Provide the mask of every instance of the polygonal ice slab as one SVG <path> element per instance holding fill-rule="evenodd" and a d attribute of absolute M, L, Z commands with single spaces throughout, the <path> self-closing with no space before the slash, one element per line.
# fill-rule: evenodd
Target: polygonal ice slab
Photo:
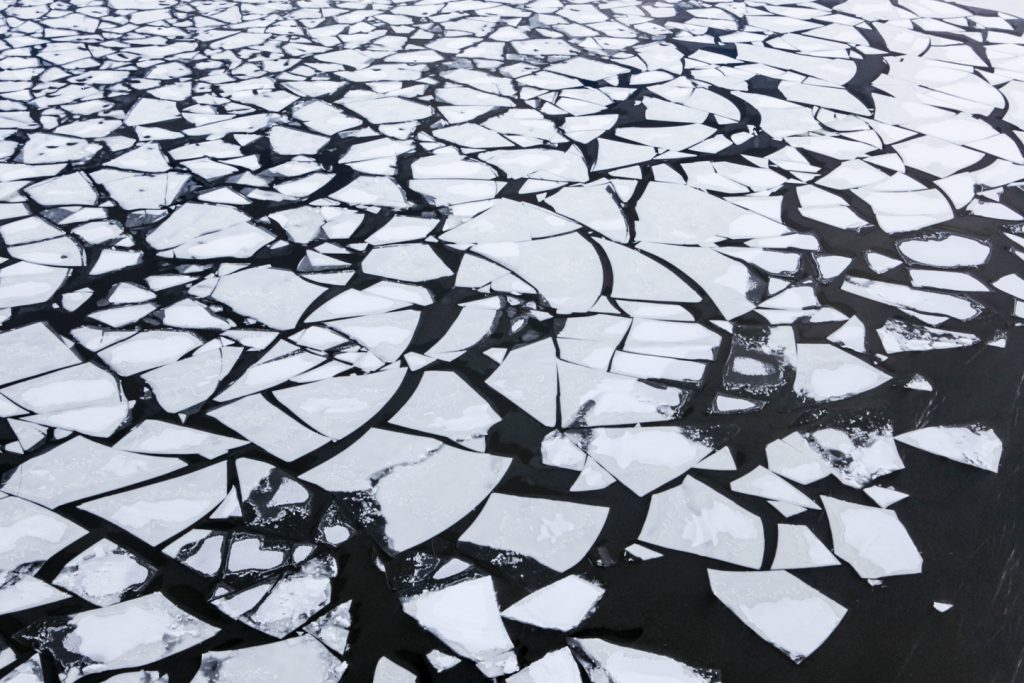
<path fill-rule="evenodd" d="M 179 608 L 160 593 L 154 593 L 115 605 L 78 613 L 68 617 L 59 617 L 33 625 L 23 637 L 55 656 L 65 681 L 72 682 L 84 676 L 117 669 L 144 666 L 199 644 L 217 634 L 217 629 Z"/>
<path fill-rule="evenodd" d="M 922 571 L 922 558 L 906 529 L 893 511 L 870 506 L 861 505 L 826 496 L 821 496 L 830 525 L 835 555 L 849 563 L 862 578 L 871 579 L 918 573 Z"/>
<path fill-rule="evenodd" d="M 410 616 L 445 643 L 456 653 L 478 662 L 494 658 L 510 651 L 513 647 L 501 619 L 492 581 L 488 576 L 458 582 L 434 591 L 428 591 L 403 600 L 402 609 Z"/>
<path fill-rule="evenodd" d="M 578 563 L 592 547 L 602 529 L 608 514 L 608 508 L 555 500 L 523 497 L 494 493 L 488 499 L 482 511 L 458 540 L 486 547 L 514 552 L 531 558 L 550 568 L 560 572 L 566 571 Z"/>
<path fill-rule="evenodd" d="M 729 571 L 707 570 L 712 592 L 738 617 L 761 637 L 781 650 L 798 664 L 820 647 L 836 628 L 846 613 L 845 608 L 785 571 Z"/>
<path fill-rule="evenodd" d="M 623 646 L 595 638 L 580 638 L 569 641 L 591 680 L 609 683 L 620 681 L 662 681 L 676 683 L 713 683 L 719 679 L 710 672 L 703 672 L 675 659 L 633 648 Z"/>
<path fill-rule="evenodd" d="M 604 589 L 599 585 L 578 576 L 568 576 L 534 592 L 501 612 L 504 618 L 548 629 L 567 631 L 574 629 L 590 614 L 604 593 Z"/>
<path fill-rule="evenodd" d="M 652 496 L 650 506 L 638 540 L 662 547 L 712 558 L 751 568 L 760 568 L 764 554 L 764 531 L 761 519 L 743 508 L 730 499 L 689 475 L 680 485 Z"/>
<path fill-rule="evenodd" d="M 181 476 L 94 500 L 78 506 L 84 510 L 105 519 L 152 545 L 161 543 L 188 527 L 212 510 L 224 499 L 227 486 L 225 463 L 221 462 Z"/>
<path fill-rule="evenodd" d="M 312 636 L 299 636 L 278 642 L 233 650 L 208 652 L 203 654 L 199 670 L 193 678 L 191 683 L 252 683 L 259 681 L 295 680 L 305 683 L 336 683 L 346 669 L 345 665 Z"/>
<path fill-rule="evenodd" d="M 933 426 L 904 433 L 896 437 L 897 441 L 942 457 L 995 473 L 998 469 L 1002 453 L 1002 442 L 993 430 L 980 427 Z"/>

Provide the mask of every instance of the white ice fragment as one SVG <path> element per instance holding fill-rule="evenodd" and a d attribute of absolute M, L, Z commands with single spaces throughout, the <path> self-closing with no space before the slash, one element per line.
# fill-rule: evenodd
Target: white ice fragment
<path fill-rule="evenodd" d="M 507 678 L 505 683 L 582 683 L 578 666 L 568 647 L 563 647 L 545 655 L 520 671 Z"/>
<path fill-rule="evenodd" d="M 492 579 L 488 577 L 480 577 L 449 585 L 438 590 L 424 592 L 403 600 L 402 607 L 404 611 L 458 654 L 478 662 L 494 658 L 509 652 L 513 647 L 500 616 Z"/>
<path fill-rule="evenodd" d="M 904 433 L 895 437 L 897 441 L 933 454 L 995 473 L 998 472 L 1002 451 L 1002 442 L 993 430 L 977 426 L 972 427 L 956 426 L 932 426 Z"/>
<path fill-rule="evenodd" d="M 944 613 L 952 609 L 954 605 L 952 603 L 936 601 L 932 603 L 933 608 L 940 613 Z"/>
<path fill-rule="evenodd" d="M 385 657 L 381 657 L 378 661 L 375 669 L 372 683 L 416 683 L 417 679 L 415 674 Z"/>
<path fill-rule="evenodd" d="M 494 373 L 486 380 L 487 384 L 501 393 L 545 426 L 550 427 L 556 425 L 557 399 L 558 393 L 555 346 L 551 338 L 547 338 L 511 350 Z"/>
<path fill-rule="evenodd" d="M 182 467 L 182 462 L 176 458 L 155 457 L 118 450 L 79 436 L 62 443 L 20 465 L 0 490 L 52 508 L 158 477 Z"/>
<path fill-rule="evenodd" d="M 211 294 L 212 298 L 229 306 L 239 314 L 256 320 L 274 329 L 283 330 L 294 329 L 305 311 L 326 289 L 308 282 L 289 271 L 268 267 L 257 267 L 236 271 L 220 278 Z"/>
<path fill-rule="evenodd" d="M 460 541 L 500 550 L 509 551 L 529 557 L 550 568 L 560 572 L 566 571 L 580 562 L 593 546 L 603 527 L 608 514 L 607 508 L 564 501 L 523 497 L 494 493 L 488 499 L 483 509 L 473 523 L 460 537 Z"/>
<path fill-rule="evenodd" d="M 502 617 L 542 628 L 567 632 L 577 627 L 592 611 L 604 593 L 604 588 L 577 575 L 565 577 L 534 592 L 502 611 Z"/>
<path fill-rule="evenodd" d="M 591 681 L 603 683 L 622 682 L 681 683 L 710 683 L 712 676 L 695 669 L 684 663 L 664 656 L 594 638 L 570 639 L 569 643 L 579 658 Z"/>
<path fill-rule="evenodd" d="M 638 541 L 711 558 L 750 568 L 760 568 L 764 554 L 764 529 L 760 518 L 691 476 L 687 476 L 679 486 L 653 495 Z"/>
<path fill-rule="evenodd" d="M 201 665 L 191 683 L 252 683 L 256 681 L 293 680 L 305 683 L 337 683 L 346 668 L 331 652 L 311 636 L 301 636 L 276 642 L 241 649 L 207 652 L 203 653 Z"/>
<path fill-rule="evenodd" d="M 111 606 L 78 613 L 66 619 L 66 626 L 54 632 L 63 636 L 61 643 L 46 644 L 65 653 L 59 656 L 66 681 L 74 681 L 81 677 L 112 670 L 143 666 L 195 646 L 216 635 L 218 629 L 202 621 L 178 607 L 158 592 Z"/>
<path fill-rule="evenodd" d="M 848 610 L 786 571 L 729 571 L 707 570 L 713 594 L 758 635 L 781 650 L 795 662 L 800 663 L 820 647 L 836 628 Z"/>
<path fill-rule="evenodd" d="M 832 566 L 839 565 L 839 561 L 813 533 L 809 528 L 803 525 L 779 524 L 777 545 L 771 568 L 775 570 L 782 570 Z"/>
<path fill-rule="evenodd" d="M 871 486 L 864 489 L 865 494 L 869 496 L 875 503 L 881 507 L 886 508 L 908 497 L 908 494 L 896 490 L 889 487 L 879 486 Z"/>
<path fill-rule="evenodd" d="M 613 476 L 638 496 L 643 496 L 683 474 L 711 452 L 711 447 L 691 438 L 682 430 L 672 427 L 637 427 L 631 428 L 601 428 L 567 432 L 569 438 Z"/>
<path fill-rule="evenodd" d="M 179 533 L 212 510 L 223 500 L 227 488 L 225 463 L 221 462 L 177 477 L 91 501 L 80 505 L 81 509 L 105 519 L 122 528 L 152 545 L 156 545 Z"/>
<path fill-rule="evenodd" d="M 396 468 L 377 484 L 373 494 L 385 523 L 384 532 L 389 546 L 396 552 L 401 552 L 432 538 L 460 520 L 468 514 L 493 490 L 511 464 L 511 459 L 457 449 L 446 445 L 423 461 Z"/>
<path fill-rule="evenodd" d="M 456 373 L 449 371 L 425 371 L 422 375 L 414 393 L 391 420 L 392 424 L 452 439 L 473 450 L 483 451 L 487 433 L 492 426 L 499 421 L 499 417 L 482 397 Z"/>
<path fill-rule="evenodd" d="M 367 374 L 331 378 L 275 391 L 274 396 L 296 416 L 317 431 L 335 440 L 341 439 L 360 427 L 380 410 L 396 392 L 406 373 L 405 369 L 393 369 Z"/>
<path fill-rule="evenodd" d="M 873 579 L 910 574 L 919 574 L 922 570 L 922 558 L 911 538 L 895 513 L 890 510 L 856 504 L 826 496 L 821 496 L 831 529 L 835 555 L 849 563 L 862 578 Z"/>
<path fill-rule="evenodd" d="M 120 602 L 130 590 L 143 588 L 154 572 L 153 568 L 130 552 L 106 539 L 102 539 L 68 562 L 53 581 L 54 585 L 62 588 L 98 606 L 108 606 Z"/>
<path fill-rule="evenodd" d="M 797 375 L 794 385 L 794 391 L 799 395 L 816 402 L 833 401 L 856 395 L 877 387 L 890 379 L 889 375 L 848 353 L 827 344 L 813 344 L 806 343 L 797 345 Z"/>

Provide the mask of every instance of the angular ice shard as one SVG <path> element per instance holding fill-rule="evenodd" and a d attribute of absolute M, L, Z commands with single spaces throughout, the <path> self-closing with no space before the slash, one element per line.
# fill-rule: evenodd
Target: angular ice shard
<path fill-rule="evenodd" d="M 154 593 L 119 604 L 43 621 L 22 632 L 22 638 L 53 655 L 66 681 L 74 681 L 84 676 L 120 669 L 147 665 L 197 645 L 217 634 L 217 629 L 179 608 L 160 593 Z"/>
<path fill-rule="evenodd" d="M 106 539 L 102 539 L 68 562 L 53 581 L 54 585 L 64 589 L 98 606 L 108 606 L 122 601 L 128 593 L 141 591 L 155 575 L 155 569 L 129 551 Z"/>
<path fill-rule="evenodd" d="M 494 489 L 511 463 L 511 459 L 445 447 L 421 462 L 397 468 L 381 480 L 374 489 L 374 497 L 385 523 L 384 530 L 388 544 L 396 552 L 402 552 L 437 535 L 467 515 Z"/>
<path fill-rule="evenodd" d="M 227 487 L 225 463 L 221 462 L 177 477 L 91 501 L 78 506 L 83 510 L 98 516 L 122 528 L 152 545 L 157 545 L 190 526 L 217 506 L 224 498 Z"/>
<path fill-rule="evenodd" d="M 820 647 L 836 628 L 847 612 L 845 608 L 786 571 L 721 571 L 708 569 L 708 574 L 712 592 L 738 617 L 761 637 L 781 650 L 798 664 Z"/>
<path fill-rule="evenodd" d="M 502 611 L 502 617 L 542 628 L 566 632 L 576 628 L 592 611 L 604 593 L 604 589 L 598 585 L 578 576 L 568 576 L 534 592 Z"/>
<path fill-rule="evenodd" d="M 906 432 L 895 437 L 896 441 L 942 457 L 995 473 L 998 472 L 1003 446 L 998 436 L 990 429 L 976 425 L 974 426 L 934 426 Z"/>
<path fill-rule="evenodd" d="M 610 683 L 618 681 L 663 681 L 675 683 L 714 683 L 721 680 L 715 673 L 696 669 L 680 661 L 664 656 L 616 644 L 596 638 L 573 638 L 569 643 L 592 681 Z"/>
<path fill-rule="evenodd" d="M 507 678 L 506 683 L 574 683 L 582 683 L 578 666 L 568 647 L 563 647 L 545 655 L 520 671 Z"/>
<path fill-rule="evenodd" d="M 557 361 L 554 343 L 548 338 L 511 350 L 498 368 L 487 380 L 487 384 L 503 394 L 510 400 L 547 427 L 555 426 L 558 396 L 558 385 L 556 365 Z"/>
<path fill-rule="evenodd" d="M 308 683 L 337 683 L 345 670 L 345 665 L 313 637 L 304 635 L 277 642 L 233 650 L 205 652 L 198 670 L 191 683 L 251 683 L 255 681 L 292 680 Z"/>
<path fill-rule="evenodd" d="M 691 476 L 687 476 L 679 486 L 651 496 L 651 503 L 638 540 L 661 547 L 713 558 L 748 568 L 760 568 L 764 557 L 764 529 L 760 518 Z"/>
<path fill-rule="evenodd" d="M 428 591 L 403 599 L 402 610 L 451 648 L 455 653 L 478 662 L 496 658 L 509 652 L 513 647 L 501 619 L 492 581 L 489 577 L 481 577 L 454 583 L 437 590 Z"/>
<path fill-rule="evenodd" d="M 921 573 L 923 561 L 919 551 L 895 512 L 885 509 L 851 503 L 827 496 L 821 496 L 829 522 L 835 555 L 849 563 L 863 579 L 878 579 L 891 576 Z"/>
<path fill-rule="evenodd" d="M 578 564 L 592 547 L 603 527 L 608 514 L 608 508 L 555 500 L 523 497 L 494 493 L 488 499 L 481 512 L 459 540 L 463 542 L 515 553 L 529 557 L 554 570 L 563 572 Z"/>
<path fill-rule="evenodd" d="M 889 380 L 890 376 L 850 354 L 828 344 L 797 344 L 797 374 L 793 390 L 799 395 L 813 401 L 822 402 L 839 400 L 865 392 L 878 386 Z"/>
<path fill-rule="evenodd" d="M 660 386 L 630 377 L 560 361 L 558 365 L 560 417 L 562 427 L 579 427 L 630 424 L 667 421 L 675 417 L 689 396 L 686 392 L 674 387 Z"/>
<path fill-rule="evenodd" d="M 811 499 L 776 474 L 760 465 L 744 475 L 730 482 L 730 489 L 738 493 L 757 496 L 767 499 L 787 503 L 809 509 L 820 509 L 818 505 Z"/>
<path fill-rule="evenodd" d="M 352 625 L 351 612 L 352 601 L 351 600 L 339 605 L 305 626 L 304 631 L 315 637 L 339 656 L 343 656 L 348 646 L 349 632 Z"/>
<path fill-rule="evenodd" d="M 798 569 L 839 565 L 840 563 L 820 540 L 804 525 L 779 524 L 777 545 L 771 568 L 777 570 Z"/>

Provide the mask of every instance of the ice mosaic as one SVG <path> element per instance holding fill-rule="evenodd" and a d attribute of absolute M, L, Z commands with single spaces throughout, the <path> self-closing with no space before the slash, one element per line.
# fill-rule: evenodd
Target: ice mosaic
<path fill-rule="evenodd" d="M 821 649 L 856 651 L 857 638 L 843 622 L 873 609 L 850 595 L 909 592 L 945 547 L 911 519 L 926 470 L 979 499 L 1011 459 L 1012 409 L 949 399 L 979 353 L 1008 368 L 986 382 L 1020 392 L 1015 331 L 1024 316 L 1024 7 L 1015 0 L 605 0 L 378 0 L 0 0 L 0 668 L 0 682 L 170 683 L 500 681 L 511 683 L 738 682 L 728 663 L 683 640 L 644 636 L 688 613 L 657 608 L 659 585 L 637 593 L 635 576 L 670 584 L 687 567 L 684 589 L 716 616 L 706 627 L 724 642 L 757 634 L 757 656 L 796 674 Z M 953 589 L 921 602 L 936 621 L 959 606 Z M 654 610 L 646 622 L 614 617 L 625 602 Z"/>

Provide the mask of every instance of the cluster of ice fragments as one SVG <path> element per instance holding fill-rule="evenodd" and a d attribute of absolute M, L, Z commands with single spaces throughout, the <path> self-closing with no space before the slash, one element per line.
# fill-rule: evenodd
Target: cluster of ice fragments
<path fill-rule="evenodd" d="M 707 559 L 706 593 L 799 664 L 839 627 L 847 609 L 791 572 L 827 566 L 871 581 L 921 572 L 924 554 L 891 506 L 907 496 L 883 481 L 925 453 L 996 473 L 1003 445 L 992 425 L 896 421 L 888 411 L 907 392 L 933 392 L 928 374 L 901 375 L 888 364 L 895 355 L 1006 345 L 1006 331 L 1024 316 L 1024 11 L 1014 0 L 456 1 L 13 0 L 0 5 L 0 456 L 0 612 L 29 624 L 0 643 L 0 682 L 23 683 L 115 672 L 118 683 L 167 682 L 166 671 L 194 671 L 194 683 L 336 682 L 359 656 L 359 615 L 382 608 L 373 598 L 340 590 L 356 548 L 370 548 L 396 613 L 412 618 L 436 644 L 413 659 L 375 661 L 375 683 L 411 682 L 454 667 L 511 683 L 716 681 L 715 662 L 688 662 L 577 632 L 601 606 L 604 567 L 683 554 Z M 730 424 L 747 418 L 786 432 L 742 453 L 730 447 Z M 561 648 L 524 658 L 513 636 L 525 627 L 564 633 Z M 614 504 L 641 510 L 642 526 L 626 543 L 610 542 Z"/>

